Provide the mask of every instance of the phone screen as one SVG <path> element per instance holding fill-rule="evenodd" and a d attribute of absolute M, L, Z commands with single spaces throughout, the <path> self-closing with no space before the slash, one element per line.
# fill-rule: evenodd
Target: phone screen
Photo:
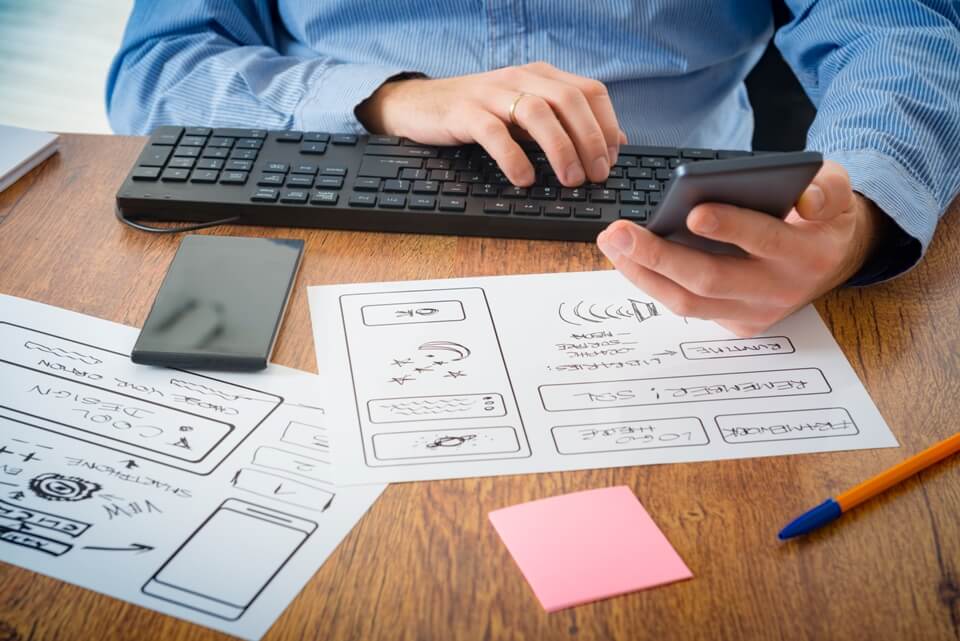
<path fill-rule="evenodd" d="M 132 354 L 133 362 L 156 365 L 218 369 L 262 369 L 268 361 L 302 255 L 303 241 L 293 240 L 192 235 L 184 238 L 159 291 Z"/>

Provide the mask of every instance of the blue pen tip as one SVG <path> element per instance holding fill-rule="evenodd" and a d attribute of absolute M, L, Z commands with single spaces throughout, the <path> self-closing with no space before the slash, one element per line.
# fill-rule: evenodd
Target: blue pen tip
<path fill-rule="evenodd" d="M 831 498 L 814 508 L 808 511 L 788 524 L 778 535 L 779 539 L 784 540 L 808 533 L 840 517 L 842 512 L 839 504 Z"/>

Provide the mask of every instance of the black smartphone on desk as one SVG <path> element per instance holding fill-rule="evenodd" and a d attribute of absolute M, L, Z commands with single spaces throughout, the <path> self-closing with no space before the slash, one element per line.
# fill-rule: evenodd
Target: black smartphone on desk
<path fill-rule="evenodd" d="M 789 213 L 822 165 L 822 155 L 818 152 L 794 152 L 758 154 L 726 159 L 699 161 L 680 165 L 673 171 L 673 177 L 658 206 L 645 227 L 660 236 L 698 248 L 717 253 L 743 253 L 740 249 L 732 245 L 707 239 L 690 232 L 686 224 L 687 216 L 696 205 L 708 202 L 724 203 L 766 213 L 782 219 Z"/>
<path fill-rule="evenodd" d="M 246 371 L 262 369 L 267 366 L 303 254 L 303 241 L 297 240 L 191 235 L 183 239 L 157 295 L 131 355 L 134 363 L 183 368 Z"/>

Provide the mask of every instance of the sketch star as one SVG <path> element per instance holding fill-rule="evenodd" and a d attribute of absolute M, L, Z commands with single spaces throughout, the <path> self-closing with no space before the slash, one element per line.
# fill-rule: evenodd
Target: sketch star
<path fill-rule="evenodd" d="M 448 371 L 446 375 L 443 377 L 448 378 L 457 378 L 462 377 L 467 375 L 463 372 L 458 370 L 459 371 Z"/>
<path fill-rule="evenodd" d="M 402 386 L 404 383 L 409 382 L 415 380 L 414 378 L 408 375 L 402 375 L 404 376 L 391 378 L 388 382 L 392 382 Z"/>
<path fill-rule="evenodd" d="M 408 358 L 406 359 L 394 359 L 391 364 L 400 367 L 411 364 L 413 359 Z"/>

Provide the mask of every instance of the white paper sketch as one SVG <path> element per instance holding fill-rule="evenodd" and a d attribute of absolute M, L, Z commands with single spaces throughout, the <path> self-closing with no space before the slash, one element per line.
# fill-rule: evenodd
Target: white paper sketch
<path fill-rule="evenodd" d="M 335 478 L 342 484 L 417 480 L 775 455 L 896 446 L 895 439 L 814 309 L 807 306 L 760 338 L 736 338 L 712 322 L 677 317 L 655 300 L 649 300 L 616 271 L 316 287 L 308 289 L 320 373 L 333 397 L 353 400 L 353 410 L 331 421 Z"/>
<path fill-rule="evenodd" d="M 276 366 L 257 374 L 209 374 L 133 365 L 127 357 L 138 333 L 135 329 L 12 297 L 0 296 L 0 560 L 248 639 L 259 639 L 382 491 L 381 485 L 336 488 L 332 483 L 328 413 L 313 375 Z"/>

